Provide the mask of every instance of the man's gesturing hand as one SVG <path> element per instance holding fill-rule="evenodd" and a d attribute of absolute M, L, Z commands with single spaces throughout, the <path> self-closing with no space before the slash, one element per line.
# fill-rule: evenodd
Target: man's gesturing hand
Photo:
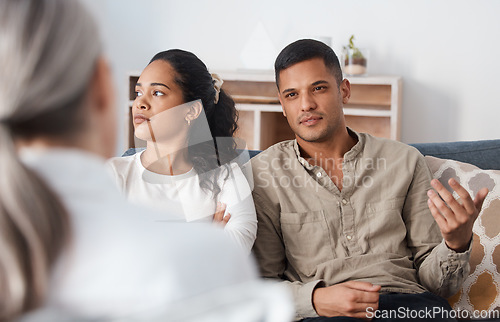
<path fill-rule="evenodd" d="M 447 181 L 460 198 L 461 202 L 457 201 L 453 196 L 438 180 L 434 179 L 431 182 L 432 187 L 437 191 L 437 193 L 432 190 L 428 190 L 428 206 L 440 229 L 447 246 L 451 249 L 461 253 L 466 250 L 472 237 L 472 229 L 474 222 L 478 216 L 485 198 L 488 193 L 488 189 L 484 188 L 479 191 L 473 201 L 468 192 L 453 178 Z"/>
<path fill-rule="evenodd" d="M 347 282 L 338 284 L 327 287 L 315 289 L 313 293 L 313 304 L 318 315 L 330 317 L 337 316 L 344 316 L 367 319 L 367 310 L 370 306 L 373 309 L 368 311 L 374 312 L 378 307 L 380 286 L 366 282 L 354 281 Z"/>

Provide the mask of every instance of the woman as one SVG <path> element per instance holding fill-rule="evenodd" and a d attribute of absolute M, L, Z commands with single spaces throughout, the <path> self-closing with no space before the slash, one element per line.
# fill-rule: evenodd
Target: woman
<path fill-rule="evenodd" d="M 109 68 L 102 56 L 95 23 L 77 2 L 70 0 L 1 0 L 0 5 L 0 308 L 0 321 L 11 321 L 31 311 L 21 319 L 30 321 L 119 320 L 202 320 L 219 315 L 229 317 L 227 309 L 239 307 L 250 300 L 259 307 L 261 317 L 268 318 L 267 300 L 257 279 L 253 264 L 244 254 L 228 244 L 224 235 L 217 229 L 199 225 L 171 224 L 151 224 L 149 218 L 153 213 L 128 204 L 114 186 L 112 179 L 108 177 L 104 159 L 110 155 L 115 143 L 115 114 Z M 207 298 L 212 300 L 210 308 L 203 304 Z M 237 295 L 234 299 L 224 296 L 224 292 Z"/>
<path fill-rule="evenodd" d="M 119 185 L 129 199 L 162 210 L 181 214 L 184 221 L 212 221 L 223 222 L 225 232 L 241 247 L 249 253 L 256 236 L 257 224 L 255 210 L 249 186 L 238 165 L 233 161 L 237 156 L 232 136 L 236 129 L 236 111 L 234 102 L 221 88 L 222 82 L 217 75 L 211 75 L 202 61 L 190 52 L 176 49 L 157 53 L 142 73 L 136 85 L 136 97 L 132 109 L 133 122 L 136 137 L 147 142 L 147 148 L 143 151 L 131 156 L 111 159 L 109 163 L 113 170 Z M 166 215 L 157 220 L 169 220 Z"/>

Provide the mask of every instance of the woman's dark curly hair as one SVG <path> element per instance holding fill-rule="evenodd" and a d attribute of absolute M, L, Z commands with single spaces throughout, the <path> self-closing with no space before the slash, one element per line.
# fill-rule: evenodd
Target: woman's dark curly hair
<path fill-rule="evenodd" d="M 196 100 L 201 100 L 211 133 L 212 139 L 195 145 L 188 145 L 188 156 L 200 178 L 200 184 L 201 188 L 212 192 L 215 198 L 220 192 L 220 188 L 217 182 L 223 172 L 220 166 L 225 164 L 236 156 L 236 145 L 232 137 L 237 128 L 238 115 L 233 99 L 221 89 L 219 95 L 218 103 L 214 103 L 216 92 L 214 86 L 214 81 L 205 64 L 193 53 L 178 49 L 171 49 L 157 54 L 152 58 L 149 64 L 157 60 L 168 62 L 176 72 L 175 81 L 181 88 L 185 102 L 190 102 Z M 203 136 L 205 132 L 200 124 L 203 120 L 199 118 L 193 121 L 189 135 L 190 139 Z M 224 144 L 217 145 L 216 138 L 224 137 Z"/>

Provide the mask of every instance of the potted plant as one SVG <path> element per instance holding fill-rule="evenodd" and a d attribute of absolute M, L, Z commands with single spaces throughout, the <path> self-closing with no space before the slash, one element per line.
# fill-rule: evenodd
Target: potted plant
<path fill-rule="evenodd" d="M 348 46 L 344 46 L 344 73 L 347 75 L 362 75 L 366 73 L 367 67 L 367 60 L 365 56 L 359 48 L 354 45 L 354 35 L 351 35 Z"/>

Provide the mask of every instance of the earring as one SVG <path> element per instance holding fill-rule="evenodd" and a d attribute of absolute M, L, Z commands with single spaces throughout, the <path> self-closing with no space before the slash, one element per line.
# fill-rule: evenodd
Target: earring
<path fill-rule="evenodd" d="M 190 126 L 191 120 L 190 119 L 186 119 L 188 126 Z"/>

